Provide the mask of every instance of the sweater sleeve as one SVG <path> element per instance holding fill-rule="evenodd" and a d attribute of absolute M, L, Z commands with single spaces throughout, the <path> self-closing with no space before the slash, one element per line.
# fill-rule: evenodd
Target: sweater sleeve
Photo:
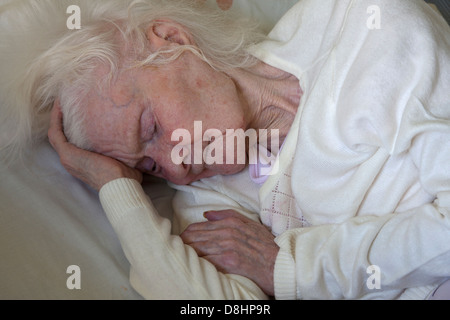
<path fill-rule="evenodd" d="M 415 108 L 411 108 L 411 112 L 404 114 L 404 121 L 396 141 L 407 148 L 400 155 L 410 159 L 417 172 L 418 185 L 433 199 L 407 209 L 394 208 L 390 213 L 373 211 L 366 215 L 357 215 L 335 224 L 320 224 L 312 227 L 289 230 L 280 235 L 276 240 L 281 249 L 275 265 L 275 296 L 280 299 L 394 299 L 407 297 L 417 299 L 423 299 L 439 284 L 450 276 L 450 116 L 447 102 L 431 112 L 420 112 Z M 388 204 L 402 181 L 401 176 L 396 176 L 392 184 L 385 186 L 385 191 L 377 198 L 380 204 Z M 415 193 L 414 186 L 405 193 L 413 200 Z M 336 203 L 334 207 L 338 210 L 343 207 Z M 373 286 L 371 281 L 376 281 L 380 286 Z M 327 201 L 327 195 L 323 194 L 323 202 Z M 421 120 L 417 114 L 421 114 L 425 117 Z M 410 177 L 405 172 L 404 179 Z M 416 103 L 417 108 L 424 106 Z M 414 121 L 414 125 L 405 123 Z"/>
<path fill-rule="evenodd" d="M 352 218 L 341 224 L 333 224 L 287 231 L 275 240 L 281 248 L 275 266 L 275 293 L 277 299 L 395 299 L 400 297 L 406 288 L 417 288 L 415 298 L 424 298 L 438 284 L 450 275 L 449 265 L 450 261 L 450 192 L 441 192 L 435 202 L 404 213 L 379 216 L 365 216 Z"/>
<path fill-rule="evenodd" d="M 100 199 L 107 216 L 118 236 L 125 254 L 131 265 L 130 276 L 130 281 L 134 288 L 146 299 L 263 299 L 267 298 L 257 285 L 250 280 L 240 276 L 219 273 L 214 266 L 206 260 L 199 257 L 192 248 L 184 244 L 179 236 L 171 235 L 171 225 L 170 221 L 159 216 L 152 204 L 137 181 L 126 179 L 118 179 L 107 184 L 100 191 Z"/>
<path fill-rule="evenodd" d="M 418 169 L 420 184 L 430 194 L 434 196 L 434 200 L 405 211 L 394 211 L 389 214 L 373 214 L 353 217 L 341 223 L 333 224 L 324 224 L 311 227 L 288 230 L 275 239 L 280 248 L 275 267 L 275 291 L 277 299 L 391 299 L 404 298 L 423 299 L 438 285 L 450 276 L 450 122 L 447 114 L 447 121 L 442 118 L 429 121 L 434 124 L 428 130 L 416 135 L 408 150 L 409 155 Z"/>

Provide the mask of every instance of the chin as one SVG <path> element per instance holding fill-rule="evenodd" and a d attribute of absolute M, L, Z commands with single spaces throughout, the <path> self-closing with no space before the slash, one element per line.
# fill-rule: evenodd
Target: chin
<path fill-rule="evenodd" d="M 236 165 L 219 165 L 220 169 L 216 171 L 220 173 L 216 173 L 218 174 L 223 175 L 231 175 L 236 174 L 240 172 L 245 169 L 246 165 L 244 164 L 240 164 Z"/>
<path fill-rule="evenodd" d="M 231 175 L 236 174 L 240 172 L 245 169 L 246 165 L 244 163 L 239 165 L 215 165 L 210 167 L 206 167 L 203 171 L 197 174 L 189 174 L 183 178 L 165 177 L 165 179 L 176 185 L 187 185 L 193 182 L 219 175 Z"/>

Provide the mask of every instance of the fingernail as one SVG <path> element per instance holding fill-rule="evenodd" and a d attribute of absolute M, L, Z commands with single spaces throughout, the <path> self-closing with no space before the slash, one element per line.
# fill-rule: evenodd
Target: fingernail
<path fill-rule="evenodd" d="M 206 216 L 210 213 L 215 212 L 212 210 L 207 210 L 209 211 L 205 211 L 203 214 L 204 217 L 207 218 Z"/>

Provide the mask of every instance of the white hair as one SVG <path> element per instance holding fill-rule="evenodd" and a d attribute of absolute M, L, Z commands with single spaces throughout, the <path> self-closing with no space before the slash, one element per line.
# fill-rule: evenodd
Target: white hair
<path fill-rule="evenodd" d="M 247 68 L 256 61 L 249 53 L 248 49 L 263 39 L 263 35 L 254 22 L 236 17 L 192 0 L 14 0 L 0 6 L 0 149 L 4 157 L 11 159 L 21 155 L 35 142 L 44 139 L 47 135 L 50 111 L 56 98 L 60 100 L 64 116 L 64 131 L 70 141 L 81 148 L 90 149 L 89 141 L 84 133 L 85 121 L 83 107 L 87 95 L 97 82 L 94 71 L 101 63 L 110 69 L 108 80 L 113 79 L 121 67 L 123 59 L 119 39 L 127 43 L 127 48 L 133 48 L 134 67 L 163 64 L 173 60 L 186 50 L 193 52 L 219 71 L 235 68 Z M 163 18 L 169 19 L 187 28 L 197 46 L 181 46 L 170 52 L 148 52 L 146 31 L 153 21 Z M 81 10 L 81 30 L 69 30 L 66 24 L 69 15 L 66 11 L 70 5 L 77 5 Z"/>

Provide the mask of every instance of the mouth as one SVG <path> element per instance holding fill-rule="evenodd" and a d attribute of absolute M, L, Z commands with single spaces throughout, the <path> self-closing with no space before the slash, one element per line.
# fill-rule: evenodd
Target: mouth
<path fill-rule="evenodd" d="M 153 161 L 153 166 L 152 166 L 150 171 L 152 174 L 156 174 L 160 172 L 161 171 L 161 167 L 155 162 L 157 161 Z"/>
<path fill-rule="evenodd" d="M 150 158 L 145 158 L 141 163 L 136 166 L 137 167 L 135 168 L 144 173 L 152 175 L 157 175 L 161 173 L 162 169 L 162 167 L 158 165 L 156 161 Z"/>

